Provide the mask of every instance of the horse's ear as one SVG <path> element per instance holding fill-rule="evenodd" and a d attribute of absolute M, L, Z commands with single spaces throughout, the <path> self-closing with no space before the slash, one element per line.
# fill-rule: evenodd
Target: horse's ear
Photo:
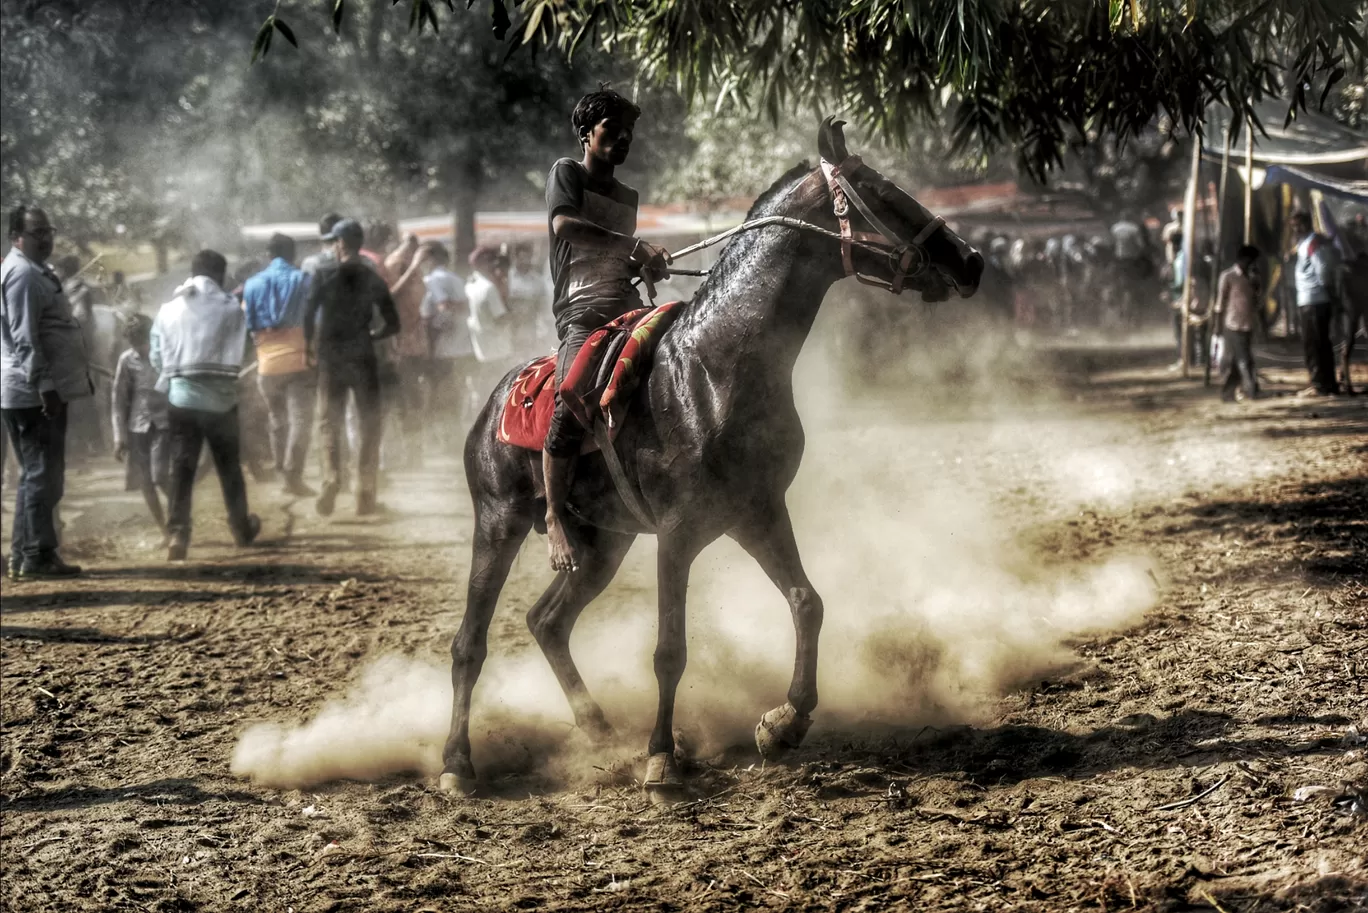
<path fill-rule="evenodd" d="M 838 165 L 848 157 L 845 140 L 842 129 L 845 122 L 836 119 L 832 116 L 826 116 L 819 127 L 818 142 L 819 152 L 824 160 Z"/>

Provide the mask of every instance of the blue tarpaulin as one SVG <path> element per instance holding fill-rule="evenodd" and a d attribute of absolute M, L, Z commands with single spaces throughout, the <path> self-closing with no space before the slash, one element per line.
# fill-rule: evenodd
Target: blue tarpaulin
<path fill-rule="evenodd" d="M 1344 180 L 1326 177 L 1316 173 L 1296 168 L 1279 165 L 1274 165 L 1267 168 L 1263 185 L 1278 185 L 1282 184 L 1320 191 L 1324 194 L 1363 203 L 1368 203 L 1368 180 Z"/>

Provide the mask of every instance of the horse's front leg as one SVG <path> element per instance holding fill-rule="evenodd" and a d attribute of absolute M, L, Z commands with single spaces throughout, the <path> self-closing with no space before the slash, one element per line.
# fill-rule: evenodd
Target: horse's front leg
<path fill-rule="evenodd" d="M 754 557 L 788 601 L 796 633 L 796 650 L 794 672 L 786 703 L 764 714 L 756 729 L 756 745 L 764 758 L 775 757 L 801 744 L 811 724 L 810 714 L 818 702 L 817 677 L 818 644 L 824 611 L 822 600 L 813 588 L 804 571 L 786 506 L 782 502 L 731 533 L 733 537 Z"/>
<path fill-rule="evenodd" d="M 658 641 L 654 656 L 654 668 L 658 683 L 658 715 L 649 743 L 649 756 L 644 788 L 655 795 L 667 795 L 682 788 L 683 781 L 675 756 L 673 720 L 676 691 L 687 662 L 686 629 L 686 595 L 691 564 L 701 548 L 696 542 L 661 532 L 658 542 Z"/>
<path fill-rule="evenodd" d="M 439 779 L 439 788 L 448 792 L 468 792 L 474 787 L 475 774 L 470 755 L 469 721 L 472 693 L 487 654 L 487 635 L 499 595 L 522 543 L 532 525 L 532 519 L 512 504 L 477 504 L 476 528 L 465 615 L 451 646 L 453 699 L 451 727 L 443 752 L 443 771 Z"/>

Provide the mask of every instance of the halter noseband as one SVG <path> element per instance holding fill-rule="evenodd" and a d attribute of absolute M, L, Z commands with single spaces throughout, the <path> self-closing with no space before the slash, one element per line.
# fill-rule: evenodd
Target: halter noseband
<path fill-rule="evenodd" d="M 864 165 L 859 155 L 851 155 L 836 166 L 825 159 L 821 159 L 821 169 L 832 195 L 834 213 L 839 223 L 843 266 L 847 276 L 854 276 L 860 283 L 884 288 L 895 294 L 901 293 L 906 280 L 921 275 L 927 268 L 931 260 L 924 247 L 925 241 L 945 223 L 942 217 L 934 217 L 911 241 L 904 241 L 899 234 L 886 226 L 873 212 L 846 177 L 855 173 Z M 895 265 L 892 281 L 888 281 L 858 272 L 853 265 L 853 248 L 857 245 L 868 248 L 883 250 Z M 849 209 L 852 204 L 875 231 L 871 232 L 856 232 L 851 229 Z"/>

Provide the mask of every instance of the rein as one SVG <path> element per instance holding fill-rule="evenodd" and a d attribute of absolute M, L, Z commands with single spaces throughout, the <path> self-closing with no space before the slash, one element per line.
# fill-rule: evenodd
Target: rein
<path fill-rule="evenodd" d="M 860 157 L 852 154 L 838 166 L 821 159 L 821 171 L 832 194 L 833 212 L 841 226 L 838 232 L 804 220 L 786 216 L 769 216 L 747 221 L 671 254 L 672 260 L 712 247 L 743 232 L 774 225 L 812 232 L 840 242 L 845 276 L 853 276 L 863 284 L 877 286 L 897 294 L 901 292 L 907 279 L 919 276 L 928 268 L 930 260 L 924 246 L 926 240 L 946 222 L 941 216 L 934 217 L 911 241 L 905 241 L 876 216 L 847 177 L 864 166 Z M 856 248 L 887 256 L 895 265 L 892 282 L 866 275 L 854 268 L 852 251 Z M 850 224 L 850 207 L 851 203 L 875 231 L 871 232 L 854 232 Z M 706 276 L 709 270 L 670 270 L 676 275 Z"/>

